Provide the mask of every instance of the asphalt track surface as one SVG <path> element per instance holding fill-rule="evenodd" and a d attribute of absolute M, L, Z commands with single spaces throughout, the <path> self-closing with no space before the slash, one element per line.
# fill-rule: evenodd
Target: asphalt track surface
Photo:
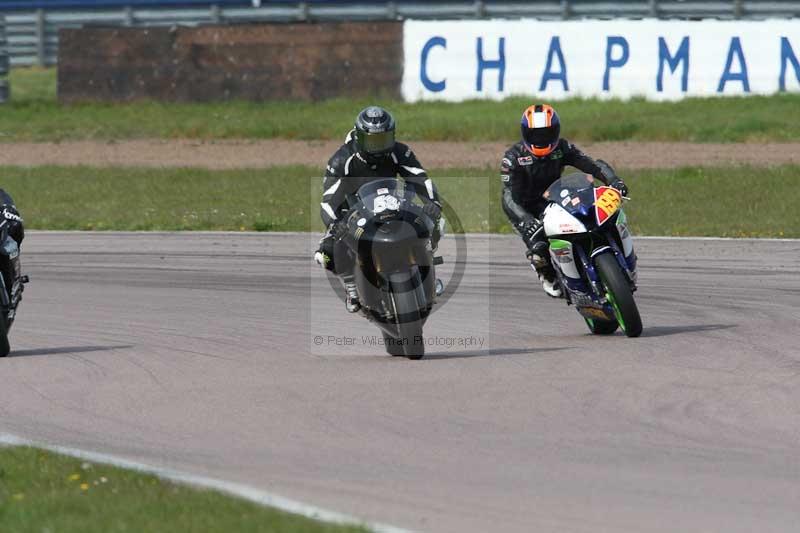
<path fill-rule="evenodd" d="M 0 361 L 0 433 L 118 455 L 137 461 L 252 485 L 278 494 L 378 522 L 425 531 L 713 532 L 797 531 L 800 513 L 800 241 L 639 240 L 640 289 L 636 296 L 646 325 L 642 338 L 591 337 L 574 310 L 546 297 L 536 285 L 514 237 L 469 237 L 465 275 L 457 293 L 428 321 L 429 357 L 418 362 L 386 356 L 368 340 L 378 331 L 361 317 L 348 315 L 308 256 L 315 235 L 45 233 L 31 232 L 24 243 L 23 262 L 32 279 L 11 336 L 14 354 Z M 459 338 L 484 345 L 458 346 Z M 442 247 L 452 256 L 452 240 Z"/>

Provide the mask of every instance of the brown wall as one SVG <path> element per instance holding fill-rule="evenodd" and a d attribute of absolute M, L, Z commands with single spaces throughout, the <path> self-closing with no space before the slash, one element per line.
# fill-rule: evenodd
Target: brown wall
<path fill-rule="evenodd" d="M 149 99 L 172 101 L 211 101 L 231 99 L 256 100 L 317 100 L 340 96 L 399 95 L 403 66 L 402 22 L 347 22 L 339 23 L 259 24 L 235 26 L 208 26 L 197 28 L 99 28 L 63 29 L 59 31 L 58 89 L 59 99 L 64 102 L 95 100 L 118 101 Z"/>

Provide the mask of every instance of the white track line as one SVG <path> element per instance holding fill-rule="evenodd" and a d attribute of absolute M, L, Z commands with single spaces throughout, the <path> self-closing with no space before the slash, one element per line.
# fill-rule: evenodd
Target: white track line
<path fill-rule="evenodd" d="M 725 241 L 748 242 L 792 242 L 796 243 L 800 242 L 800 239 L 784 238 L 768 238 L 746 237 L 741 238 L 735 237 L 688 237 L 666 236 L 641 236 L 633 235 L 633 240 L 665 240 L 688 241 Z"/>
<path fill-rule="evenodd" d="M 362 525 L 377 533 L 411 533 L 410 530 L 384 524 L 366 522 L 355 517 L 296 501 L 250 486 L 218 479 L 196 475 L 137 462 L 112 455 L 38 442 L 13 435 L 0 433 L 0 445 L 15 446 L 31 446 L 96 463 L 100 463 L 135 471 L 154 475 L 165 480 L 196 487 L 215 490 L 250 501 L 316 520 L 345 525 Z"/>

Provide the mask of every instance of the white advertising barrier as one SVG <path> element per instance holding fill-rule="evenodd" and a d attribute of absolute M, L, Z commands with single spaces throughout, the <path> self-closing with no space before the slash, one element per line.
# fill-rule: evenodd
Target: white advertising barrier
<path fill-rule="evenodd" d="M 674 100 L 689 96 L 733 96 L 800 91 L 800 20 L 734 21 L 579 21 L 553 22 L 534 20 L 492 20 L 488 21 L 407 21 L 404 25 L 404 45 L 405 63 L 401 94 L 408 101 L 431 100 L 459 101 L 478 98 L 499 99 L 514 95 L 526 95 L 549 99 L 576 97 L 625 98 L 640 96 L 653 100 Z"/>

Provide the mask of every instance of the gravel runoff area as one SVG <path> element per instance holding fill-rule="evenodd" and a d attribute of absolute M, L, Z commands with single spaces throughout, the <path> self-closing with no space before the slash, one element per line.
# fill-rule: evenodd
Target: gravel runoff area
<path fill-rule="evenodd" d="M 309 165 L 322 167 L 339 145 L 334 141 L 263 140 L 257 141 L 237 140 L 204 141 L 192 140 L 130 140 L 126 141 L 75 141 L 56 143 L 0 143 L 0 165 L 34 166 L 45 165 L 130 166 L 159 167 L 198 167 L 211 169 L 254 168 L 283 165 Z M 725 166 L 743 164 L 763 165 L 800 164 L 800 143 L 718 144 L 704 144 L 680 142 L 603 142 L 578 145 L 593 157 L 605 159 L 617 167 L 628 169 L 649 168 L 670 168 L 686 166 Z M 460 167 L 484 167 L 497 165 L 507 145 L 503 143 L 449 142 L 409 142 L 423 164 L 429 168 Z"/>

